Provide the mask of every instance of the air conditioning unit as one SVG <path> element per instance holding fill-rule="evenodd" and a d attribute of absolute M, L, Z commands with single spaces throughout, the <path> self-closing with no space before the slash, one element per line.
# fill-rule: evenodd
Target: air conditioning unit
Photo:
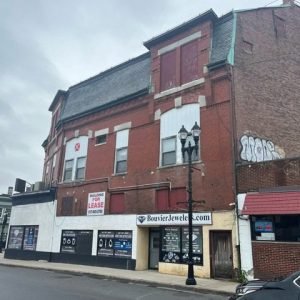
<path fill-rule="evenodd" d="M 45 189 L 45 183 L 42 181 L 37 181 L 39 182 L 35 182 L 33 190 L 34 192 L 41 191 Z"/>

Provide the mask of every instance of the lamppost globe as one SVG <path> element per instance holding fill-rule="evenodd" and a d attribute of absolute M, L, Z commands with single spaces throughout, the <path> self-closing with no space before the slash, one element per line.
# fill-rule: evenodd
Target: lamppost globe
<path fill-rule="evenodd" d="M 182 127 L 179 131 L 178 134 L 179 140 L 180 138 L 181 143 L 185 143 L 186 140 L 188 135 L 188 132 L 185 128 L 183 124 Z"/>
<path fill-rule="evenodd" d="M 199 138 L 201 130 L 198 124 L 197 123 L 196 121 L 195 123 L 191 130 L 192 134 L 195 140 L 195 138 L 198 138 L 199 141 Z"/>
<path fill-rule="evenodd" d="M 182 128 L 178 131 L 178 136 L 183 147 L 181 148 L 183 160 L 186 151 L 188 155 L 188 190 L 187 188 L 188 194 L 188 226 L 189 232 L 188 237 L 189 235 L 188 243 L 189 241 L 188 260 L 188 276 L 186 280 L 186 285 L 196 285 L 196 281 L 194 277 L 194 271 L 193 248 L 193 240 L 192 242 L 193 230 L 192 220 L 193 214 L 193 209 L 192 186 L 192 155 L 193 151 L 198 152 L 198 143 L 200 135 L 201 130 L 196 121 L 190 132 L 188 132 L 182 124 Z M 188 136 L 192 136 L 195 142 L 193 147 L 189 141 L 186 147 L 186 140 Z"/>

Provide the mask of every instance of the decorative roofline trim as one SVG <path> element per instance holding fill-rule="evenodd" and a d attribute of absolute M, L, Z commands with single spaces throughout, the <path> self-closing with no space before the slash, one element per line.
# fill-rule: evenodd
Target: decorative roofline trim
<path fill-rule="evenodd" d="M 203 22 L 208 19 L 214 21 L 218 19 L 218 17 L 215 12 L 211 9 L 193 18 L 188 21 L 165 32 L 157 36 L 152 38 L 149 40 L 144 42 L 143 45 L 148 49 L 157 44 L 178 34 L 185 31 L 201 22 Z"/>

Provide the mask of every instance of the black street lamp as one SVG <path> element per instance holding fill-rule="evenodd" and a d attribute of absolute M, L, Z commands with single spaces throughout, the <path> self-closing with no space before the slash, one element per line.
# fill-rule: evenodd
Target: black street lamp
<path fill-rule="evenodd" d="M 194 150 L 196 155 L 198 154 L 198 146 L 199 138 L 201 130 L 196 121 L 190 132 L 189 132 L 182 126 L 178 133 L 178 136 L 181 142 L 182 146 L 181 148 L 183 160 L 186 151 L 188 155 L 188 222 L 189 240 L 188 263 L 188 276 L 186 280 L 186 285 L 196 285 L 196 281 L 194 277 L 194 272 L 193 249 L 193 245 L 192 241 L 193 231 L 192 219 L 193 215 L 193 209 L 192 186 L 192 155 Z M 188 140 L 188 144 L 186 147 L 187 137 L 192 137 L 194 141 L 194 145 L 191 144 L 191 140 Z"/>

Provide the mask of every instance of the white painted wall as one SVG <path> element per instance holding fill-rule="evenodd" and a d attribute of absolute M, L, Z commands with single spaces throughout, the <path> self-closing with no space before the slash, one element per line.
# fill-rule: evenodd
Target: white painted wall
<path fill-rule="evenodd" d="M 132 258 L 136 259 L 136 242 L 137 238 L 136 215 L 115 215 L 93 216 L 60 217 L 56 217 L 56 201 L 46 203 L 15 206 L 12 209 L 10 225 L 39 225 L 39 230 L 36 251 L 53 252 L 60 253 L 61 234 L 62 230 L 93 230 L 93 242 L 92 255 L 96 255 L 97 251 L 97 236 L 98 230 L 131 230 L 133 235 L 132 240 Z"/>
<path fill-rule="evenodd" d="M 46 202 L 48 203 L 33 204 L 14 206 L 12 208 L 10 223 L 10 226 L 19 225 L 38 225 L 39 228 L 36 251 L 40 251 L 49 252 L 52 246 L 52 234 L 54 221 L 54 217 L 56 213 L 56 202 Z"/>
<path fill-rule="evenodd" d="M 182 163 L 182 159 L 181 146 L 180 142 L 178 138 L 178 132 L 181 128 L 183 124 L 187 131 L 191 131 L 191 129 L 194 125 L 196 121 L 200 127 L 200 107 L 198 103 L 190 104 L 181 106 L 170 110 L 161 115 L 160 124 L 160 138 L 161 140 L 168 137 L 176 136 L 176 163 Z M 160 149 L 163 147 L 160 145 Z M 201 138 L 200 141 L 201 144 Z"/>
<path fill-rule="evenodd" d="M 102 216 L 86 216 L 64 217 L 56 217 L 54 227 L 54 237 L 52 251 L 57 253 L 60 252 L 61 234 L 62 230 L 93 230 L 93 242 L 92 255 L 96 255 L 97 251 L 97 236 L 98 230 L 132 230 L 132 258 L 135 259 L 136 257 L 136 236 L 137 232 L 136 227 L 136 215 L 106 215 Z"/>
<path fill-rule="evenodd" d="M 247 274 L 247 278 L 249 279 L 253 279 L 253 258 L 252 253 L 251 234 L 251 230 L 249 216 L 245 215 L 241 215 L 241 218 L 238 218 L 239 233 L 240 243 L 241 263 L 241 267 Z M 246 196 L 246 194 L 238 194 L 238 205 L 239 215 L 241 214 L 240 213 L 243 208 Z"/>

